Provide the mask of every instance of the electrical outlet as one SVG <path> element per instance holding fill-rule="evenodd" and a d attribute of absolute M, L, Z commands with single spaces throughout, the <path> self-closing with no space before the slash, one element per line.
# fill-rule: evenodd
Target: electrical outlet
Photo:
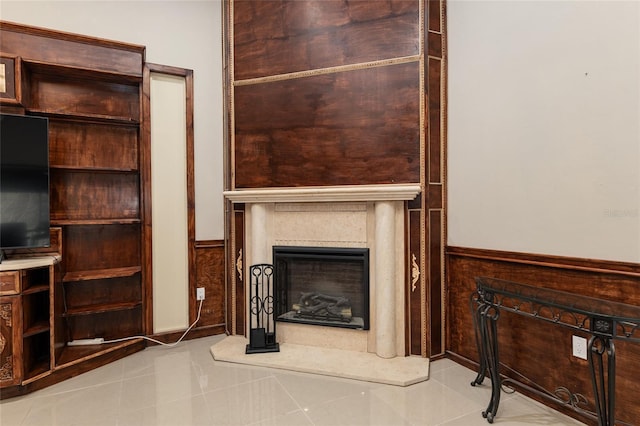
<path fill-rule="evenodd" d="M 198 287 L 197 290 L 197 301 L 204 300 L 205 298 L 205 288 L 203 287 Z"/>
<path fill-rule="evenodd" d="M 579 336 L 573 335 L 572 338 L 572 352 L 573 356 L 582 359 L 587 360 L 587 339 Z"/>

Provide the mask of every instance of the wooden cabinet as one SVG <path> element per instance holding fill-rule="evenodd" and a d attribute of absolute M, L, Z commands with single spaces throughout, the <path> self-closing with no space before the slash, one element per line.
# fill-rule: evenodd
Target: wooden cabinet
<path fill-rule="evenodd" d="M 0 299 L 0 387 L 15 385 L 20 383 L 22 379 L 21 357 L 20 320 L 20 303 L 19 296 L 2 296 Z"/>
<path fill-rule="evenodd" d="M 23 380 L 31 379 L 50 370 L 52 366 L 51 351 L 51 329 L 50 290 L 53 284 L 54 268 L 53 263 L 48 266 L 21 270 L 21 301 L 23 330 L 22 331 L 22 347 L 23 351 L 22 358 L 24 375 Z"/>
<path fill-rule="evenodd" d="M 4 387 L 26 383 L 50 372 L 53 366 L 52 348 L 52 339 L 51 290 L 54 284 L 56 257 L 49 256 L 15 261 L 6 261 L 1 264 L 0 280 L 3 284 L 2 296 L 0 298 L 0 347 L 2 351 L 0 366 L 0 386 Z"/>

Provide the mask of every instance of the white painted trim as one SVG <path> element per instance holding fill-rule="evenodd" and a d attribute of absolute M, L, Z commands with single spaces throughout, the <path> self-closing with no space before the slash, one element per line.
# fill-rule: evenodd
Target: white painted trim
<path fill-rule="evenodd" d="M 33 257 L 24 257 L 20 258 L 18 257 L 10 259 L 4 259 L 0 265 L 0 271 L 8 271 L 33 268 L 53 265 L 59 262 L 62 258 L 58 255 L 43 255 L 45 256 Z"/>
<path fill-rule="evenodd" d="M 356 201 L 390 201 L 413 200 L 421 191 L 421 185 L 417 184 L 352 185 L 336 186 L 312 187 L 243 189 L 222 192 L 225 197 L 234 203 L 296 202 L 333 202 Z"/>

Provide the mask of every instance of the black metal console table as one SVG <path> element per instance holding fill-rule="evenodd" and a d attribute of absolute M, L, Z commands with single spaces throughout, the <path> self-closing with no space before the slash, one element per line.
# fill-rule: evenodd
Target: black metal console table
<path fill-rule="evenodd" d="M 502 385 L 509 382 L 514 383 L 537 394 L 569 405 L 575 410 L 595 418 L 600 426 L 613 426 L 615 422 L 615 351 L 614 340 L 622 340 L 640 342 L 640 307 L 580 295 L 556 290 L 537 287 L 493 278 L 476 277 L 477 291 L 472 294 L 471 299 L 480 363 L 478 374 L 471 386 L 481 384 L 488 373 L 491 380 L 492 393 L 487 409 L 481 413 L 492 424 L 499 406 Z M 562 387 L 552 392 L 529 386 L 512 379 L 501 377 L 497 325 L 501 310 L 545 321 L 589 334 L 590 338 L 587 347 L 587 356 L 595 399 L 596 413 L 578 407 L 576 398 L 586 399 L 581 395 L 576 396 Z"/>

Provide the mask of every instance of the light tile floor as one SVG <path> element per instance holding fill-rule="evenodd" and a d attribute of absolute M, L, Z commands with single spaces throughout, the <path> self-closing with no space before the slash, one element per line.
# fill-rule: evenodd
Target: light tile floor
<path fill-rule="evenodd" d="M 432 362 L 430 380 L 407 387 L 379 384 L 214 361 L 209 351 L 212 344 L 220 340 L 222 335 L 183 342 L 172 348 L 155 346 L 105 366 L 23 397 L 0 402 L 0 422 L 1 426 L 28 425 L 287 425 L 295 426 L 314 425 L 338 426 L 343 425 L 442 425 L 485 426 L 489 424 L 480 415 L 490 396 L 489 386 L 471 387 L 470 382 L 476 376 L 473 371 L 445 359 Z M 580 425 L 576 421 L 518 394 L 504 395 L 494 425 Z"/>

